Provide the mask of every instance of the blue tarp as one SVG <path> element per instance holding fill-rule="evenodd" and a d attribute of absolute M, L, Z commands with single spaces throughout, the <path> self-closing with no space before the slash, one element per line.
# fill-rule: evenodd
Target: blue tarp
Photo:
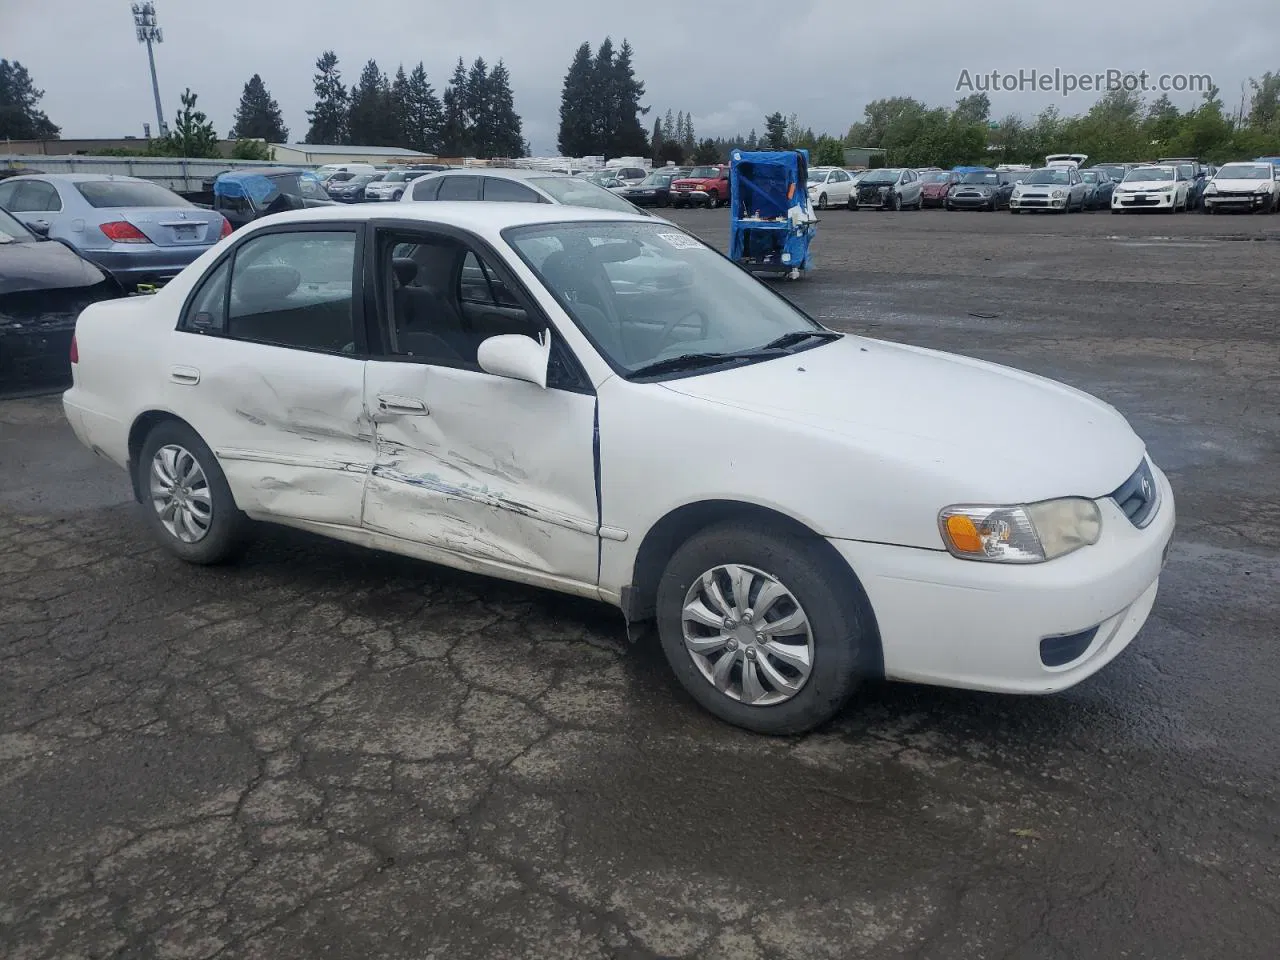
<path fill-rule="evenodd" d="M 783 151 L 753 151 L 733 150 L 730 159 L 731 203 L 731 259 L 756 267 L 774 270 L 807 269 L 811 264 L 809 244 L 816 230 L 806 191 L 809 159 L 807 150 Z"/>
<path fill-rule="evenodd" d="M 244 197 L 249 199 L 259 208 L 280 193 L 280 185 L 261 172 L 250 170 L 244 171 L 231 171 L 221 174 L 215 179 L 213 189 L 215 196 L 234 198 Z M 316 175 L 308 171 L 285 170 L 291 178 L 314 180 L 317 189 L 322 190 L 321 182 Z"/>
<path fill-rule="evenodd" d="M 956 166 L 952 168 L 952 172 L 964 174 L 975 172 L 986 172 L 992 170 L 992 167 L 982 166 Z"/>

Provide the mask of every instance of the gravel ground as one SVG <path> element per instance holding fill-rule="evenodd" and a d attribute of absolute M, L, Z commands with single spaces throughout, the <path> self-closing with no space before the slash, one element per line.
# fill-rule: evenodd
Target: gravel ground
<path fill-rule="evenodd" d="M 150 544 L 121 475 L 77 447 L 54 399 L 0 403 L 0 957 L 39 958 L 500 958 L 1193 957 L 1272 958 L 1280 938 L 1280 651 L 1280 310 L 1280 217 L 1024 216 L 933 211 L 895 214 L 836 210 L 822 218 L 817 272 L 780 289 L 832 327 L 981 356 L 1061 379 L 1101 396 L 1130 417 L 1175 485 L 1181 524 L 1151 621 L 1129 650 L 1101 674 L 1061 696 L 1021 699 L 894 684 L 872 685 L 827 729 L 783 741 L 752 736 L 711 720 L 683 696 L 654 648 L 627 646 L 618 615 L 604 608 L 278 530 L 237 567 L 215 571 L 184 568 Z M 717 244 L 728 238 L 724 210 L 672 217 Z M 999 423 L 974 428 L 1003 443 Z"/>

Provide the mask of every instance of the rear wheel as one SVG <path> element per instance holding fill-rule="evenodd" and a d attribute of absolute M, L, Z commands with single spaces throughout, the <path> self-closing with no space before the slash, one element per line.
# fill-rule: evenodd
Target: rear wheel
<path fill-rule="evenodd" d="M 403 191 L 397 191 L 393 193 L 391 198 L 393 202 L 401 200 L 403 195 Z"/>
<path fill-rule="evenodd" d="M 155 536 L 171 553 L 191 563 L 208 565 L 226 562 L 240 555 L 248 543 L 251 529 L 249 520 L 237 507 L 223 473 L 212 452 L 199 436 L 184 424 L 172 420 L 160 423 L 148 435 L 135 468 L 138 473 L 138 488 L 142 491 L 145 517 Z"/>
<path fill-rule="evenodd" d="M 659 586 L 657 600 L 659 631 L 664 653 L 681 684 L 700 705 L 725 721 L 761 733 L 780 735 L 804 732 L 832 718 L 858 686 L 861 661 L 873 640 L 870 612 L 813 539 L 787 531 L 730 523 L 704 530 L 682 545 L 670 560 Z"/>

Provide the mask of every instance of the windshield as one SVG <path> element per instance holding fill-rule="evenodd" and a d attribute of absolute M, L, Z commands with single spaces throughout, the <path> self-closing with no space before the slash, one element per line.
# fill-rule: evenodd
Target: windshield
<path fill-rule="evenodd" d="M 1106 173 L 1112 180 L 1122 180 L 1125 174 L 1125 168 L 1121 165 L 1099 165 L 1096 169 Z"/>
<path fill-rule="evenodd" d="M 651 187 L 661 187 L 668 186 L 673 178 L 671 174 L 650 174 L 642 181 L 641 185 Z"/>
<path fill-rule="evenodd" d="M 864 184 L 890 184 L 896 182 L 900 175 L 900 171 L 896 169 L 883 169 L 869 172 L 860 180 Z"/>
<path fill-rule="evenodd" d="M 927 184 L 932 183 L 937 184 L 948 183 L 951 179 L 952 175 L 947 172 L 934 172 L 921 175 L 922 182 Z"/>
<path fill-rule="evenodd" d="M 616 366 L 632 373 L 655 362 L 697 353 L 727 354 L 757 349 L 787 333 L 823 330 L 779 295 L 698 240 L 669 224 L 624 222 L 579 222 L 518 227 L 503 231 L 506 239 L 599 349 Z M 745 358 L 728 358 L 734 362 L 745 362 Z"/>
<path fill-rule="evenodd" d="M 559 177 L 531 178 L 528 182 L 547 193 L 558 203 L 576 206 L 603 209 L 621 213 L 636 214 L 637 208 L 628 201 L 588 180 L 565 176 Z"/>
<path fill-rule="evenodd" d="M 1037 184 L 1041 185 L 1054 184 L 1067 185 L 1070 181 L 1068 171 L 1064 169 L 1040 169 L 1030 173 L 1023 178 L 1024 184 Z"/>
<path fill-rule="evenodd" d="M 1271 167 L 1265 164 L 1227 164 L 1220 168 L 1215 176 L 1222 179 L 1259 180 L 1268 180 L 1273 179 Z"/>
<path fill-rule="evenodd" d="M 4 210 L 0 208 L 0 244 L 14 242 L 34 242 L 37 238 L 17 220 Z"/>
<path fill-rule="evenodd" d="M 124 180 L 79 181 L 75 185 L 79 193 L 95 208 L 168 207 L 192 207 L 191 203 L 165 188 L 150 182 Z"/>
<path fill-rule="evenodd" d="M 700 166 L 694 168 L 687 176 L 691 179 L 720 179 L 720 171 L 718 167 L 712 166 Z"/>
<path fill-rule="evenodd" d="M 1172 169 L 1157 167 L 1138 167 L 1128 172 L 1124 178 L 1124 182 L 1153 181 L 1171 181 L 1175 178 Z"/>
<path fill-rule="evenodd" d="M 1089 183 L 1094 183 L 1099 181 L 1099 174 L 1095 171 L 1082 171 L 1081 176 L 1084 182 Z"/>
<path fill-rule="evenodd" d="M 995 172 L 971 172 L 964 175 L 961 182 L 967 184 L 975 184 L 998 185 L 1000 181 L 1000 175 Z"/>

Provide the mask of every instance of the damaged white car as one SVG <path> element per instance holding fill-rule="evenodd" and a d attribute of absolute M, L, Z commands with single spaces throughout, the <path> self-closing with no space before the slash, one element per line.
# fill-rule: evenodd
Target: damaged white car
<path fill-rule="evenodd" d="M 148 523 L 173 554 L 199 564 L 234 558 L 259 520 L 285 524 L 355 543 L 616 604 L 631 625 L 653 621 L 678 680 L 700 704 L 727 721 L 768 734 L 804 731 L 832 717 L 866 675 L 997 691 L 1041 694 L 1069 687 L 1100 669 L 1129 644 L 1150 613 L 1176 514 L 1170 486 L 1126 421 L 1110 406 L 1056 382 L 974 360 L 829 331 L 699 240 L 654 218 L 552 205 L 442 203 L 305 210 L 259 220 L 221 242 L 154 296 L 94 304 L 80 315 L 72 351 L 74 385 L 65 395 L 65 413 L 83 444 L 127 470 Z"/>

